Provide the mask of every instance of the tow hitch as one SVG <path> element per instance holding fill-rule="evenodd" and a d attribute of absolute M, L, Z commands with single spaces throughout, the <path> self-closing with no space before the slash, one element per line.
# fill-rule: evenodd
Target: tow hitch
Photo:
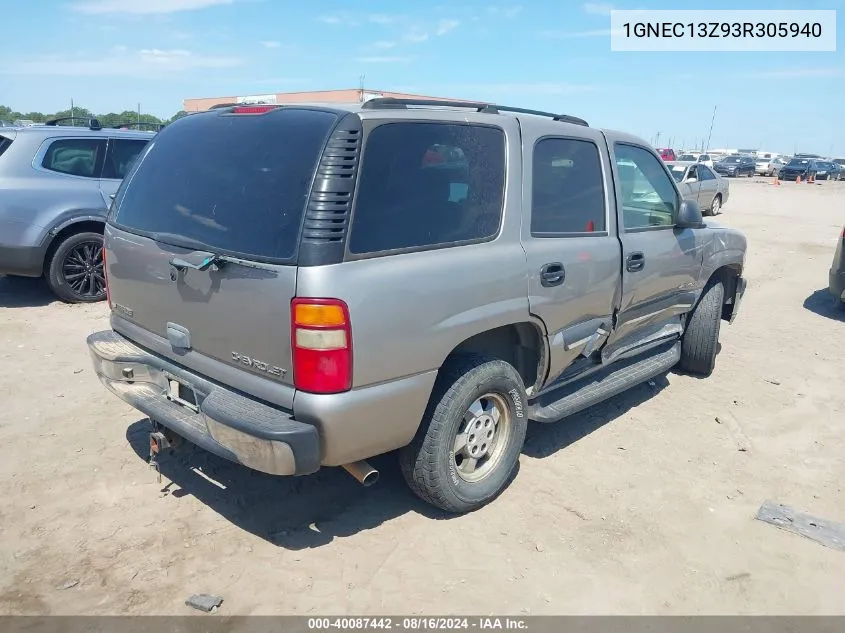
<path fill-rule="evenodd" d="M 149 466 L 157 471 L 158 483 L 161 483 L 162 478 L 160 469 L 157 458 L 160 453 L 165 450 L 170 450 L 178 447 L 181 442 L 181 438 L 173 432 L 157 423 L 153 422 L 153 429 L 149 435 L 149 444 L 150 448 L 149 459 Z"/>

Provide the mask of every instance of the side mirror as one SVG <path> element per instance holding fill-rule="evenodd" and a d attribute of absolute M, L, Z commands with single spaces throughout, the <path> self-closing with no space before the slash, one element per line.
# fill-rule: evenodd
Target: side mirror
<path fill-rule="evenodd" d="M 703 216 L 700 208 L 696 201 L 684 199 L 681 203 L 675 224 L 676 228 L 697 228 L 701 226 L 703 221 Z"/>
<path fill-rule="evenodd" d="M 694 177 L 689 177 L 691 178 L 688 178 L 684 181 L 690 184 L 694 183 L 698 181 L 698 179 Z"/>
<path fill-rule="evenodd" d="M 109 199 L 113 201 L 115 199 L 116 195 L 116 194 L 112 193 L 114 194 L 109 194 Z"/>

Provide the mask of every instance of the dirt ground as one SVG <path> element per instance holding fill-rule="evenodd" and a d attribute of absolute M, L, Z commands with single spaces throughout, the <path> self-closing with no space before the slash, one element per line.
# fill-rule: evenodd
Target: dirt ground
<path fill-rule="evenodd" d="M 670 374 L 554 426 L 531 425 L 517 479 L 495 503 L 471 515 L 447 519 L 408 493 L 390 455 L 375 460 L 383 475 L 376 487 L 365 489 L 339 468 L 300 479 L 277 479 L 251 472 L 195 450 L 162 460 L 162 484 L 146 464 L 148 421 L 101 387 L 92 372 L 85 344 L 86 334 L 107 327 L 106 306 L 69 306 L 54 301 L 42 282 L 0 278 L 0 614 L 184 614 L 188 595 L 207 591 L 224 597 L 220 614 L 761 614 L 845 614 L 845 554 L 754 520 L 759 504 L 771 499 L 833 521 L 845 522 L 845 313 L 837 314 L 824 291 L 835 242 L 845 220 L 845 182 L 777 186 L 753 180 L 731 182 L 731 197 L 718 221 L 743 229 L 749 237 L 748 291 L 736 324 L 723 326 L 716 372 L 707 380 Z"/>

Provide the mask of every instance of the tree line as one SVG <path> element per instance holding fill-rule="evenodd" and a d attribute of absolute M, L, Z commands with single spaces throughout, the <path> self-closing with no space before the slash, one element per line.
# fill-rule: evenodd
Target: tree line
<path fill-rule="evenodd" d="M 126 110 L 119 113 L 112 112 L 103 114 L 94 114 L 86 108 L 74 106 L 73 112 L 69 109 L 50 114 L 38 112 L 18 112 L 7 106 L 0 104 L 0 121 L 7 121 L 11 123 L 17 120 L 26 120 L 41 124 L 52 119 L 69 117 L 73 116 L 82 119 L 96 118 L 103 127 L 113 127 L 126 123 L 167 124 L 185 116 L 186 112 L 181 110 L 168 119 L 161 119 L 150 114 L 140 114 L 136 111 Z"/>

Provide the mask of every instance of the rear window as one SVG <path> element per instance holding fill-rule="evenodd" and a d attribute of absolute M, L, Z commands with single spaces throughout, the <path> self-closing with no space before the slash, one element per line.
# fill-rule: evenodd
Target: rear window
<path fill-rule="evenodd" d="M 505 176 L 505 138 L 502 130 L 494 127 L 463 124 L 417 123 L 384 123 L 369 134 L 365 148 L 349 242 L 349 251 L 356 255 L 404 249 L 424 248 L 490 238 L 498 232 L 502 213 Z"/>
<path fill-rule="evenodd" d="M 296 109 L 282 109 L 265 114 L 234 115 L 217 112 L 186 117 L 167 127 L 155 137 L 123 181 L 116 198 L 113 222 L 123 228 L 146 235 L 163 242 L 265 261 L 289 261 L 296 252 L 304 209 L 319 156 L 337 117 L 333 113 Z"/>
<path fill-rule="evenodd" d="M 6 151 L 11 144 L 12 140 L 4 136 L 0 136 L 0 157 Z"/>

